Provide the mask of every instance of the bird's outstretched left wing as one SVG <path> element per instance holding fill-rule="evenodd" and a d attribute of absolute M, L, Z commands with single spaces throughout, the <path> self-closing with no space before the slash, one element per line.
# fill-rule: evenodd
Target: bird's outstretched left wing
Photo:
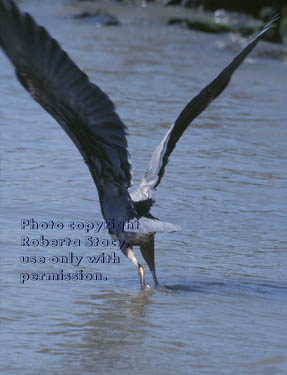
<path fill-rule="evenodd" d="M 90 82 L 86 74 L 82 72 L 43 27 L 38 26 L 30 15 L 21 11 L 12 0 L 0 0 L 0 44 L 4 51 L 15 67 L 18 79 L 36 101 L 55 118 L 69 135 L 81 153 L 90 170 L 93 178 L 99 188 L 100 181 L 105 180 L 116 183 L 126 189 L 130 186 L 131 179 L 126 137 L 125 126 L 115 111 L 114 105 L 106 94 L 98 87 Z"/>
<path fill-rule="evenodd" d="M 219 75 L 196 96 L 188 103 L 175 122 L 171 127 L 153 153 L 149 163 L 148 169 L 137 190 L 131 193 L 131 197 L 135 202 L 148 201 L 150 206 L 155 199 L 155 189 L 159 184 L 164 174 L 165 168 L 168 162 L 168 158 L 175 147 L 177 142 L 183 133 L 190 124 L 200 113 L 204 111 L 207 107 L 216 97 L 220 95 L 227 86 L 230 80 L 232 75 L 256 45 L 263 34 L 268 30 L 272 23 L 276 21 L 279 17 L 274 17 L 264 28 L 261 32 L 252 39 L 248 44 L 233 60 Z"/>

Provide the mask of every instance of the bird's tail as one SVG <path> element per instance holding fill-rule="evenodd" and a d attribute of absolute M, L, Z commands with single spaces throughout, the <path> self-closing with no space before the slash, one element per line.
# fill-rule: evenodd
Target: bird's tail
<path fill-rule="evenodd" d="M 139 219 L 135 218 L 131 219 L 125 222 L 124 232 L 133 232 L 145 234 L 159 232 L 168 233 L 177 231 L 182 229 L 180 227 L 170 223 L 155 219 L 152 219 L 144 217 L 140 217 Z"/>
<path fill-rule="evenodd" d="M 145 234 L 159 232 L 173 232 L 179 230 L 180 228 L 172 224 L 155 219 L 143 216 L 137 212 L 127 190 L 115 184 L 116 183 L 107 182 L 101 186 L 97 180 L 98 184 L 98 189 L 102 212 L 105 219 L 108 224 L 108 228 L 110 232 L 119 235 L 120 232 L 131 232 Z"/>

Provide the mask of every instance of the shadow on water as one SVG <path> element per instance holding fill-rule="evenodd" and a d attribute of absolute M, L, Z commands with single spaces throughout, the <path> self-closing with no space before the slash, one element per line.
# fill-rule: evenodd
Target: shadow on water
<path fill-rule="evenodd" d="M 258 296 L 287 298 L 287 283 L 246 280 L 227 280 L 223 281 L 217 280 L 192 280 L 190 281 L 185 281 L 181 283 L 177 284 L 169 285 L 163 285 L 159 290 L 165 290 L 169 291 L 173 294 L 180 293 L 180 292 L 187 293 L 197 293 L 218 294 L 239 295 L 254 296 L 258 295 Z"/>

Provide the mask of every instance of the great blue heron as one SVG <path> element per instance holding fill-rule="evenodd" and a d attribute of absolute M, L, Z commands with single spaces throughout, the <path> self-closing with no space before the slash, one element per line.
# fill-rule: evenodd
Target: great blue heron
<path fill-rule="evenodd" d="M 40 105 L 54 117 L 70 137 L 80 152 L 89 169 L 98 191 L 102 214 L 105 220 L 117 223 L 138 221 L 138 231 L 133 231 L 126 226 L 124 230 L 119 226 L 109 227 L 109 233 L 123 244 L 121 250 L 135 265 L 139 272 L 141 287 L 145 288 L 144 270 L 134 255 L 133 246 L 139 246 L 142 254 L 152 274 L 155 285 L 158 285 L 155 268 L 154 255 L 154 236 L 156 232 L 170 232 L 176 230 L 177 226 L 155 219 L 149 212 L 155 200 L 155 191 L 163 176 L 170 155 L 180 137 L 192 121 L 196 117 L 226 88 L 234 71 L 238 68 L 276 18 L 272 19 L 260 33 L 254 38 L 249 43 L 218 76 L 188 103 L 153 153 L 146 173 L 139 186 L 134 192 L 130 193 L 131 176 L 125 126 L 115 111 L 114 105 L 108 96 L 97 86 L 90 82 L 86 74 L 82 72 L 43 27 L 39 26 L 29 14 L 21 11 L 12 0 L 0 0 L 0 43 L 5 53 L 16 68 L 16 75 L 23 86 Z"/>

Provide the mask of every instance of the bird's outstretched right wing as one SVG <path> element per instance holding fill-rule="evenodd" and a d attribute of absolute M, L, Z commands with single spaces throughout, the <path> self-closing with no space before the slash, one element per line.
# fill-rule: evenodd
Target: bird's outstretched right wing
<path fill-rule="evenodd" d="M 279 16 L 276 16 L 266 25 L 262 31 L 251 40 L 248 44 L 233 60 L 219 75 L 196 96 L 188 103 L 175 122 L 171 127 L 153 153 L 149 163 L 148 169 L 137 190 L 133 191 L 131 195 L 132 199 L 139 204 L 143 201 L 148 202 L 149 207 L 155 199 L 155 189 L 159 184 L 164 174 L 165 168 L 168 162 L 168 158 L 175 147 L 177 142 L 183 133 L 190 124 L 200 113 L 204 111 L 207 107 L 216 97 L 220 95 L 227 86 L 230 80 L 232 75 L 256 45 L 264 33 L 270 28 L 271 24 L 277 20 Z"/>

